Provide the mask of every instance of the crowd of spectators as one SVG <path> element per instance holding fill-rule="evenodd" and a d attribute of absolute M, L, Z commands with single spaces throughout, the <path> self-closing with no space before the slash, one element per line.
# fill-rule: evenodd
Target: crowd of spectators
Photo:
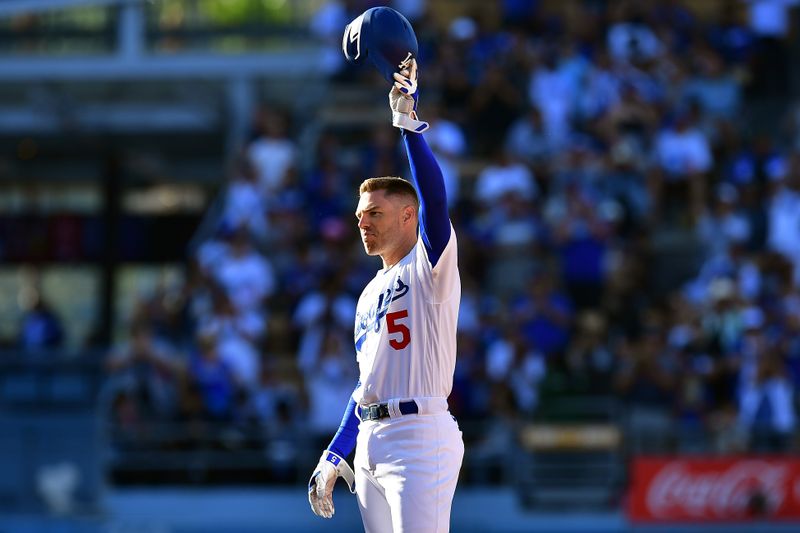
<path fill-rule="evenodd" d="M 499 2 L 500 11 L 480 10 L 444 23 L 432 17 L 423 2 L 409 2 L 420 43 L 421 116 L 432 123 L 426 136 L 443 168 L 459 245 L 463 292 L 458 332 L 459 353 L 450 407 L 462 423 L 528 420 L 564 395 L 618 398 L 625 415 L 620 419 L 635 450 L 797 451 L 797 416 L 800 394 L 800 114 L 791 110 L 787 78 L 770 74 L 787 55 L 788 3 L 718 1 L 719 12 L 705 18 L 675 2 L 575 2 L 570 16 L 542 9 L 540 2 Z M 239 428 L 254 424 L 275 435 L 292 426 L 323 445 L 335 430 L 358 375 L 350 337 L 356 297 L 379 265 L 361 250 L 352 213 L 359 181 L 377 175 L 409 175 L 404 152 L 388 120 L 366 132 L 325 124 L 312 148 L 299 143 L 308 116 L 267 103 L 256 118 L 253 139 L 234 160 L 216 232 L 191 252 L 187 285 L 167 313 L 142 312 L 134 320 L 130 343 L 109 358 L 109 370 L 128 379 L 115 412 L 119 419 L 145 416 L 141 404 L 164 418 L 223 422 Z M 311 25 L 323 38 L 327 28 L 341 28 L 370 4 L 329 2 Z M 364 86 L 387 89 L 366 70 L 354 70 L 330 57 L 330 87 Z M 779 116 L 760 117 L 749 113 L 760 101 L 784 102 Z"/>

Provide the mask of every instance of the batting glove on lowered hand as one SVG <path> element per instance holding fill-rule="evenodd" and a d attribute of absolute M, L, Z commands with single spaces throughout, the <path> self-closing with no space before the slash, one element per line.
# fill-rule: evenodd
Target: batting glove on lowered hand
<path fill-rule="evenodd" d="M 312 511 L 318 516 L 325 518 L 331 518 L 334 514 L 334 508 L 332 494 L 336 479 L 340 476 L 344 478 L 351 493 L 355 493 L 355 484 L 354 473 L 345 460 L 335 453 L 326 450 L 322 455 L 316 468 L 309 481 L 308 492 L 309 501 Z"/>
<path fill-rule="evenodd" d="M 395 81 L 389 95 L 389 101 L 392 112 L 392 124 L 396 127 L 419 133 L 423 132 L 429 128 L 429 123 L 417 119 L 416 110 L 418 97 L 417 74 L 417 67 L 416 60 L 412 59 L 408 68 L 393 74 Z"/>

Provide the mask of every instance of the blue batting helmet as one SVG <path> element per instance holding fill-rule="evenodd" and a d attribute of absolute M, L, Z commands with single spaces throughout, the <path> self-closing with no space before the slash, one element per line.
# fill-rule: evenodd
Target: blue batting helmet
<path fill-rule="evenodd" d="M 361 64 L 365 57 L 369 59 L 389 82 L 394 82 L 393 73 L 405 67 L 407 62 L 418 56 L 418 45 L 416 35 L 409 21 L 400 13 L 389 7 L 382 6 L 368 9 L 345 27 L 342 43 L 342 49 L 347 60 L 353 64 Z"/>

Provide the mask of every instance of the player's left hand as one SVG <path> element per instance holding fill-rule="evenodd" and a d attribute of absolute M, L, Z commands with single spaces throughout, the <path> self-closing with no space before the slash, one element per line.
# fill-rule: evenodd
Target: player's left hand
<path fill-rule="evenodd" d="M 326 450 L 322 455 L 318 464 L 309 481 L 308 492 L 309 503 L 313 512 L 318 516 L 325 518 L 331 518 L 335 512 L 332 495 L 336 479 L 340 476 L 344 477 L 351 491 L 354 492 L 354 478 L 353 473 L 346 461 L 334 453 Z"/>
<path fill-rule="evenodd" d="M 416 112 L 418 98 L 417 69 L 416 59 L 412 59 L 408 68 L 393 74 L 395 81 L 389 95 L 389 101 L 392 112 L 392 124 L 396 127 L 420 133 L 428 129 L 429 123 L 418 120 Z"/>

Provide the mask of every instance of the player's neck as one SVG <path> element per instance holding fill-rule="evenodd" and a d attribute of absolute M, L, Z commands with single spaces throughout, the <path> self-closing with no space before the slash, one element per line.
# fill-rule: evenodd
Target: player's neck
<path fill-rule="evenodd" d="M 384 270 L 388 270 L 405 257 L 413 248 L 416 243 L 416 235 L 410 235 L 402 240 L 398 245 L 394 247 L 392 251 L 381 255 Z"/>

